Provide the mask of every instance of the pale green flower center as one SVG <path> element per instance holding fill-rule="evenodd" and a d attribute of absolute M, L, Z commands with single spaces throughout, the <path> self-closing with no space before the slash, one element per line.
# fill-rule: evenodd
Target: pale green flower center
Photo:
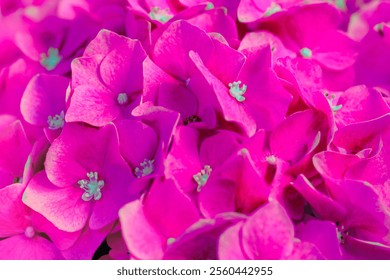
<path fill-rule="evenodd" d="M 208 2 L 205 8 L 205 10 L 211 10 L 215 8 L 214 4 L 212 2 Z"/>
<path fill-rule="evenodd" d="M 46 68 L 46 70 L 50 71 L 54 69 L 58 65 L 62 58 L 59 54 L 59 53 L 58 49 L 54 48 L 49 48 L 47 54 L 46 53 L 42 53 L 40 62 L 42 66 Z"/>
<path fill-rule="evenodd" d="M 274 2 L 272 2 L 265 12 L 264 15 L 266 17 L 270 16 L 276 13 L 281 11 L 282 9 L 280 5 Z"/>
<path fill-rule="evenodd" d="M 56 130 L 63 127 L 64 125 L 64 120 L 65 114 L 64 116 L 64 111 L 61 111 L 61 112 L 59 115 L 57 114 L 53 116 L 48 116 L 48 118 L 47 122 L 49 126 L 49 129 L 54 130 Z"/>
<path fill-rule="evenodd" d="M 212 167 L 211 169 L 210 165 L 205 165 L 203 169 L 198 173 L 194 175 L 193 174 L 193 178 L 198 185 L 197 187 L 197 191 L 200 192 L 202 188 L 207 182 L 212 171 Z"/>
<path fill-rule="evenodd" d="M 164 23 L 168 22 L 173 16 L 168 8 L 162 9 L 159 7 L 152 7 L 150 12 L 149 15 L 152 20 L 154 20 Z"/>
<path fill-rule="evenodd" d="M 96 172 L 91 172 L 87 173 L 88 180 L 83 179 L 83 180 L 78 181 L 78 185 L 79 184 L 81 189 L 85 191 L 83 195 L 82 194 L 82 199 L 85 201 L 90 201 L 93 197 L 95 201 L 96 200 L 100 200 L 102 196 L 101 190 L 104 186 L 104 184 L 105 184 L 103 180 L 98 180 L 98 173 Z"/>
<path fill-rule="evenodd" d="M 312 56 L 312 50 L 306 47 L 302 48 L 300 51 L 300 55 L 301 53 L 302 57 L 307 58 L 311 58 Z"/>
<path fill-rule="evenodd" d="M 247 89 L 247 85 L 243 84 L 241 87 L 241 81 L 236 81 L 232 83 L 229 83 L 229 92 L 232 97 L 234 97 L 237 101 L 241 102 L 245 101 L 246 98 L 243 96 L 245 93 Z"/>
<path fill-rule="evenodd" d="M 117 97 L 117 102 L 121 105 L 125 105 L 128 101 L 129 99 L 127 94 L 125 93 L 119 93 Z"/>
<path fill-rule="evenodd" d="M 152 174 L 154 171 L 154 160 L 143 159 L 145 160 L 141 163 L 140 162 L 140 166 L 135 168 L 135 172 L 134 173 L 137 178 L 139 178 Z"/>
<path fill-rule="evenodd" d="M 266 159 L 267 163 L 271 165 L 275 165 L 277 161 L 276 157 L 274 155 L 270 155 L 266 157 Z"/>

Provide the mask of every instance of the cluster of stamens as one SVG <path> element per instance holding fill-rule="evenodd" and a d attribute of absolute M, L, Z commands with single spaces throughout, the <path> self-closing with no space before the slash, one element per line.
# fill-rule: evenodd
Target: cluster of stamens
<path fill-rule="evenodd" d="M 61 111 L 61 112 L 59 115 L 57 114 L 52 117 L 53 116 L 48 116 L 48 118 L 47 122 L 49 126 L 48 128 L 52 130 L 56 130 L 63 127 L 64 125 L 64 120 L 65 116 L 64 111 Z"/>
<path fill-rule="evenodd" d="M 265 17 L 270 16 L 276 13 L 281 11 L 282 9 L 280 5 L 274 2 L 272 2 L 265 12 L 264 15 Z"/>
<path fill-rule="evenodd" d="M 54 48 L 49 48 L 47 54 L 46 53 L 42 53 L 40 62 L 42 66 L 46 68 L 46 70 L 50 71 L 54 69 L 56 69 L 55 68 L 61 60 L 62 58 L 59 54 L 59 53 L 58 49 Z"/>
<path fill-rule="evenodd" d="M 235 81 L 237 82 L 229 83 L 229 92 L 232 97 L 234 97 L 237 101 L 242 102 L 246 99 L 243 95 L 244 95 L 247 89 L 247 85 L 243 84 L 241 87 L 241 81 Z"/>
<path fill-rule="evenodd" d="M 134 173 L 137 178 L 139 178 L 152 174 L 154 171 L 154 160 L 143 159 L 145 160 L 141 163 L 140 162 L 140 167 L 136 167 Z"/>
<path fill-rule="evenodd" d="M 165 23 L 169 21 L 173 16 L 168 8 L 162 9 L 159 7 L 152 7 L 150 12 L 149 15 L 152 20 L 156 20 L 162 23 Z"/>
<path fill-rule="evenodd" d="M 119 93 L 117 97 L 117 100 L 118 104 L 123 105 L 127 104 L 129 99 L 127 94 L 125 93 Z"/>
<path fill-rule="evenodd" d="M 202 188 L 207 182 L 212 171 L 212 169 L 210 165 L 205 165 L 203 169 L 198 173 L 194 175 L 193 174 L 193 178 L 198 185 L 197 187 L 197 191 L 200 192 Z"/>
<path fill-rule="evenodd" d="M 98 180 L 98 173 L 96 172 L 91 172 L 87 173 L 88 180 L 82 179 L 84 180 L 79 180 L 78 183 L 79 184 L 81 189 L 85 191 L 83 195 L 82 194 L 82 199 L 85 201 L 90 201 L 93 197 L 95 201 L 96 200 L 100 200 L 102 196 L 101 190 L 104 186 L 104 184 L 105 184 L 103 180 Z"/>
<path fill-rule="evenodd" d="M 301 49 L 300 52 L 301 56 L 305 58 L 311 58 L 312 56 L 312 50 L 306 47 L 305 47 Z"/>

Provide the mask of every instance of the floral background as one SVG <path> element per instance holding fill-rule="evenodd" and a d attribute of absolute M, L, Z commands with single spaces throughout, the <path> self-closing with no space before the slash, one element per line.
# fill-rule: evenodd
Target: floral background
<path fill-rule="evenodd" d="M 317 1 L 313 0 L 122 0 L 0 0 L 0 259 L 390 259 L 390 1 L 342 0 Z"/>

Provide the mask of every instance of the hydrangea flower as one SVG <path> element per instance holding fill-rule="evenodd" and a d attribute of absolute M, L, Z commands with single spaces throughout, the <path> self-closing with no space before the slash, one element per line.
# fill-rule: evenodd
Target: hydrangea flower
<path fill-rule="evenodd" d="M 78 231 L 87 226 L 92 229 L 99 229 L 115 221 L 117 217 L 117 211 L 128 201 L 132 199 L 131 183 L 135 178 L 129 167 L 120 155 L 116 128 L 112 125 L 97 129 L 77 124 L 67 124 L 58 138 L 52 144 L 48 152 L 45 163 L 45 171 L 36 174 L 29 183 L 23 197 L 23 201 L 30 207 L 44 216 L 60 229 L 71 232 Z M 75 139 L 73 135 L 78 135 L 82 141 Z M 110 149 L 108 150 L 100 143 L 105 143 Z M 64 214 L 58 215 L 59 211 Z"/>
<path fill-rule="evenodd" d="M 77 59 L 72 62 L 72 69 L 73 73 L 72 86 L 73 91 L 65 120 L 69 122 L 82 121 L 95 126 L 103 126 L 119 118 L 125 118 L 130 115 L 131 109 L 139 104 L 142 91 L 143 78 L 142 73 L 142 63 L 146 56 L 141 44 L 137 41 L 116 34 L 107 30 L 102 30 L 86 49 L 84 56 Z M 129 80 L 128 75 L 132 76 Z"/>

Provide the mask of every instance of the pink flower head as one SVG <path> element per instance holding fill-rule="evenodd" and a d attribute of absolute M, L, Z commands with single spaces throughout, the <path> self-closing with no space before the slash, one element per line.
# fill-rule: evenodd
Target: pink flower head
<path fill-rule="evenodd" d="M 87 223 L 91 229 L 99 229 L 115 221 L 119 208 L 132 199 L 131 183 L 135 178 L 127 164 L 120 155 L 116 129 L 112 124 L 99 129 L 88 127 L 78 124 L 67 124 L 58 138 L 52 144 L 48 152 L 45 163 L 46 170 L 35 175 L 29 183 L 24 196 L 24 202 L 30 207 L 44 216 L 61 230 L 72 232 L 81 230 Z"/>
<path fill-rule="evenodd" d="M 141 44 L 137 41 L 116 34 L 107 30 L 102 30 L 86 49 L 84 56 L 73 61 L 72 66 L 73 75 L 72 80 L 72 86 L 73 92 L 65 119 L 68 122 L 82 121 L 95 126 L 103 126 L 116 119 L 129 117 L 132 108 L 139 104 L 143 86 L 142 63 L 146 56 Z"/>

